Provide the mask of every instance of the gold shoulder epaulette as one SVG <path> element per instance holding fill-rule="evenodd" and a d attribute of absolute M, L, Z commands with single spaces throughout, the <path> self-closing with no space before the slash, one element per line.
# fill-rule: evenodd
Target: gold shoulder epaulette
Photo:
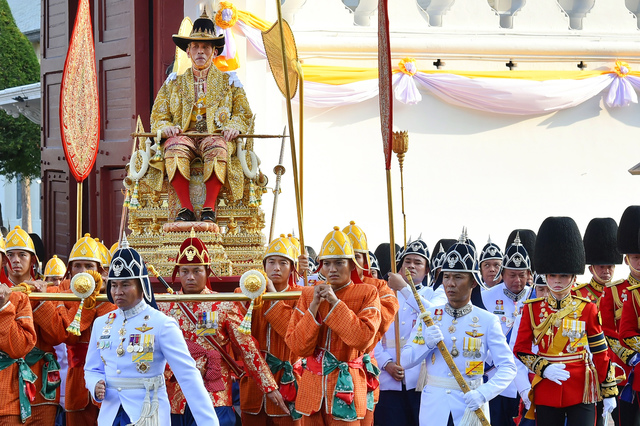
<path fill-rule="evenodd" d="M 571 289 L 571 291 L 575 291 L 583 288 L 587 286 L 588 284 L 589 283 L 584 283 L 582 284 L 578 284 Z"/>
<path fill-rule="evenodd" d="M 618 280 L 608 282 L 606 285 L 606 287 L 611 287 L 616 286 L 623 283 L 626 280 L 622 279 L 618 279 Z"/>
<path fill-rule="evenodd" d="M 545 299 L 547 299 L 544 297 L 536 297 L 538 298 L 530 299 L 529 299 L 523 302 L 524 304 L 528 304 L 544 300 Z"/>
<path fill-rule="evenodd" d="M 628 291 L 632 291 L 640 288 L 640 284 L 636 284 L 636 285 L 628 287 L 627 288 Z"/>
<path fill-rule="evenodd" d="M 573 297 L 576 299 L 587 302 L 591 302 L 591 300 L 587 298 L 581 297 L 583 296 L 574 295 Z"/>

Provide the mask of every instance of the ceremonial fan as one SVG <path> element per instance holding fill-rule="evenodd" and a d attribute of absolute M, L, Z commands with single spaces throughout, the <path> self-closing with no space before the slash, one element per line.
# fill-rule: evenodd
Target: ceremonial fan
<path fill-rule="evenodd" d="M 100 112 L 98 94 L 98 88 L 92 27 L 88 0 L 80 0 L 63 72 L 60 97 L 60 128 L 65 156 L 71 172 L 77 182 L 77 223 L 76 227 L 77 239 L 82 237 L 82 183 L 87 178 L 95 163 L 100 139 Z"/>
<path fill-rule="evenodd" d="M 246 335 L 251 335 L 252 314 L 254 307 L 259 309 L 262 305 L 262 295 L 266 289 L 266 279 L 264 273 L 256 270 L 249 270 L 241 276 L 239 284 L 241 290 L 243 294 L 251 299 L 251 303 L 245 316 L 238 329 L 242 333 Z"/>
<path fill-rule="evenodd" d="M 99 272 L 95 271 L 89 271 L 77 274 L 70 280 L 70 288 L 73 294 L 82 299 L 72 322 L 67 328 L 67 331 L 77 336 L 81 334 L 80 328 L 82 311 L 84 306 L 87 309 L 93 309 L 96 305 L 96 297 L 99 292 L 102 285 L 102 278 Z"/>

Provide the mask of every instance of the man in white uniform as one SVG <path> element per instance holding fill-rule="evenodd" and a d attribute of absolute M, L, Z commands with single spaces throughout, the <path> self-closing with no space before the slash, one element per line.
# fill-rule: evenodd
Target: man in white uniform
<path fill-rule="evenodd" d="M 447 253 L 442 266 L 443 283 L 448 303 L 430 309 L 435 325 L 424 328 L 417 324 L 402 351 L 401 363 L 409 369 L 426 359 L 427 384 L 421 392 L 420 425 L 468 425 L 477 418 L 474 411 L 480 408 L 489 416 L 487 403 L 505 389 L 516 376 L 515 363 L 498 320 L 494 315 L 471 304 L 472 291 L 480 282 L 476 253 L 464 234 Z M 439 341 L 443 341 L 471 391 L 463 393 L 437 347 Z M 488 382 L 483 384 L 484 362 L 490 354 L 497 369 L 496 373 Z M 418 334 L 424 334 L 424 340 L 419 338 Z"/>
<path fill-rule="evenodd" d="M 418 419 L 420 394 L 416 390 L 420 368 L 420 364 L 410 369 L 406 369 L 397 364 L 395 344 L 395 328 L 392 324 L 375 349 L 375 356 L 381 371 L 379 376 L 380 388 L 380 397 L 374 415 L 374 424 L 382 426 L 394 424 L 411 425 L 418 426 Z M 428 246 L 421 238 L 408 244 L 406 251 L 398 253 L 397 260 L 399 274 L 388 273 L 389 287 L 397 291 L 397 295 L 399 306 L 398 316 L 400 337 L 400 346 L 404 345 L 408 338 L 420 312 L 410 289 L 404 278 L 406 271 L 410 271 L 413 279 L 425 305 L 431 306 L 434 301 L 435 294 L 432 288 L 426 286 L 429 272 L 429 253 Z"/>
<path fill-rule="evenodd" d="M 521 315 L 525 301 L 529 298 L 531 287 L 527 285 L 532 275 L 530 258 L 526 249 L 522 244 L 517 234 L 515 240 L 507 249 L 502 260 L 502 265 L 496 276 L 502 275 L 503 282 L 482 292 L 483 302 L 489 312 L 493 313 L 499 320 L 508 344 L 515 341 L 517 336 L 516 319 Z M 513 418 L 518 416 L 519 402 L 518 393 L 515 382 L 512 382 L 502 393 L 490 402 L 491 417 L 493 426 L 515 426 Z M 493 362 L 489 359 L 485 368 L 485 373 L 490 379 L 495 373 Z M 522 393 L 524 399 L 526 399 L 529 389 L 524 389 Z M 526 376 L 527 370 L 520 369 L 519 374 Z"/>
<path fill-rule="evenodd" d="M 189 352 L 177 322 L 149 306 L 153 296 L 146 266 L 138 253 L 129 247 L 125 239 L 118 251 L 114 254 L 109 273 L 107 292 L 109 299 L 118 309 L 95 319 L 85 365 L 85 375 L 86 385 L 95 401 L 102 403 L 98 419 L 100 426 L 118 426 L 132 423 L 170 426 L 170 408 L 164 378 L 165 365 L 168 361 L 192 408 L 193 415 L 199 425 L 218 426 L 218 421 L 212 403 L 204 386 L 202 376 Z"/>

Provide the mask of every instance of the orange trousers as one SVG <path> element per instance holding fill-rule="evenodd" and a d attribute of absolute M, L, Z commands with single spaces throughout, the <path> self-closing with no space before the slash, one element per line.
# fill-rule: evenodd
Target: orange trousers
<path fill-rule="evenodd" d="M 85 409 L 77 411 L 67 412 L 66 415 L 66 426 L 97 426 L 97 421 L 99 412 L 99 408 L 90 401 L 85 408 Z"/>
<path fill-rule="evenodd" d="M 333 417 L 330 413 L 326 413 L 324 409 L 320 409 L 322 410 L 309 416 L 303 416 L 300 421 L 300 426 L 359 426 L 363 425 L 362 420 L 358 420 L 351 422 L 347 422 L 335 419 Z"/>
<path fill-rule="evenodd" d="M 25 425 L 42 426 L 54 426 L 58 405 L 51 405 L 47 404 L 45 405 L 31 406 L 32 413 L 31 417 L 23 424 Z"/>
<path fill-rule="evenodd" d="M 289 425 L 300 426 L 300 420 L 294 421 L 290 416 L 276 417 L 272 417 L 267 415 L 263 409 L 259 413 L 255 415 L 242 412 L 241 415 L 242 425 L 245 426 L 291 426 Z"/>

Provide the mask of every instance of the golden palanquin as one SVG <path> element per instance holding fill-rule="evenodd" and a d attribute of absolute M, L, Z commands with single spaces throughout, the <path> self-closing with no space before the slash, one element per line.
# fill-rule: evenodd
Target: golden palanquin
<path fill-rule="evenodd" d="M 138 250 L 147 263 L 152 264 L 162 276 L 171 276 L 180 244 L 189 236 L 192 224 L 197 237 L 207 245 L 212 261 L 213 272 L 218 276 L 240 275 L 249 269 L 261 269 L 266 236 L 262 232 L 265 226 L 264 212 L 261 207 L 261 198 L 268 180 L 259 172 L 253 180 L 246 177 L 236 152 L 237 141 L 229 144 L 228 178 L 220 193 L 217 209 L 217 227 L 207 222 L 178 223 L 173 226 L 173 220 L 181 206 L 173 188 L 168 182 L 160 154 L 149 150 L 139 151 L 133 159 L 135 171 L 140 169 L 145 158 L 150 158 L 148 169 L 136 184 L 130 169 L 124 184 L 131 197 L 128 226 L 132 232 L 128 237 L 130 245 Z M 205 198 L 205 186 L 203 180 L 203 163 L 197 158 L 191 165 L 190 197 L 198 217 Z M 250 138 L 245 144 L 247 164 L 251 169 L 253 142 Z M 137 132 L 144 132 L 139 123 Z M 144 141 L 139 145 L 144 146 Z"/>

